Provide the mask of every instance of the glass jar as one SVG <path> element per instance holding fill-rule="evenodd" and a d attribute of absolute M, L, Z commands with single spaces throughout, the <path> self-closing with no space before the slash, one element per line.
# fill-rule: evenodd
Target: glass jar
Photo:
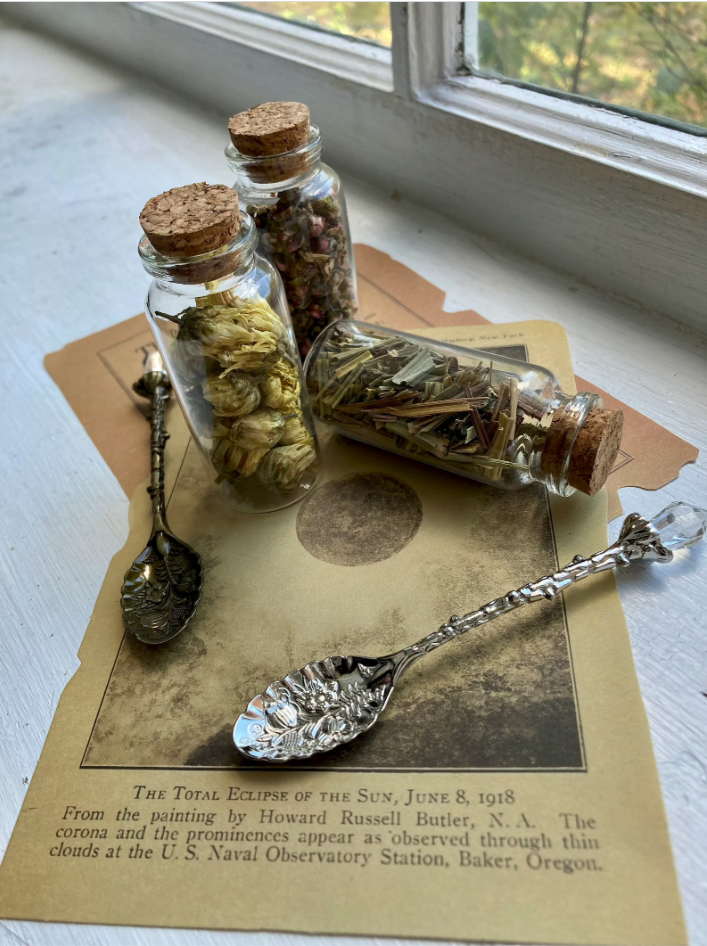
<path fill-rule="evenodd" d="M 147 314 L 177 397 L 192 434 L 226 498 L 241 512 L 265 512 L 285 507 L 304 497 L 315 483 L 318 459 L 314 427 L 281 280 L 271 265 L 256 253 L 257 235 L 252 217 L 241 212 L 236 234 L 226 245 L 202 255 L 174 257 L 158 252 L 145 234 L 138 245 L 143 266 L 154 278 L 147 295 Z"/>
<path fill-rule="evenodd" d="M 242 153 L 232 142 L 225 150 L 229 166 L 236 174 L 235 188 L 243 205 L 255 220 L 258 231 L 260 252 L 273 262 L 282 277 L 300 353 L 303 359 L 320 331 L 333 321 L 354 316 L 356 311 L 356 284 L 354 258 L 342 185 L 336 173 L 321 161 L 322 139 L 318 127 L 311 125 L 304 144 L 280 154 L 254 155 Z"/>
<path fill-rule="evenodd" d="M 305 376 L 315 416 L 343 435 L 499 488 L 517 489 L 535 482 L 543 484 L 553 493 L 567 497 L 577 489 L 592 496 L 602 487 L 613 465 L 621 442 L 622 412 L 604 410 L 600 396 L 591 393 L 563 394 L 556 376 L 545 368 L 482 351 L 467 349 L 356 321 L 335 323 L 319 335 L 305 362 Z"/>

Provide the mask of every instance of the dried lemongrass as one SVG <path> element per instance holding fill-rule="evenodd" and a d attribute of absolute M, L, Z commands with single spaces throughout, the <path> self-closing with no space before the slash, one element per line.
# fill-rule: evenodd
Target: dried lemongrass
<path fill-rule="evenodd" d="M 460 365 L 458 357 L 399 336 L 378 335 L 372 326 L 364 335 L 354 337 L 344 329 L 330 332 L 325 343 L 318 352 L 309 374 L 312 402 L 322 419 L 333 420 L 344 428 L 349 427 L 362 437 L 365 431 L 383 443 L 387 440 L 399 450 L 457 464 L 470 464 L 491 480 L 499 479 L 504 469 L 524 469 L 511 459 L 513 441 L 526 413 L 534 416 L 537 410 L 532 394 L 523 394 L 519 389 L 519 378 L 497 361 Z"/>

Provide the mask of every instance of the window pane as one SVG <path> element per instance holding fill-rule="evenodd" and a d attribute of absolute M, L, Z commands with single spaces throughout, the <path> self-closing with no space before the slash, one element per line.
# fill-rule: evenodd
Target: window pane
<path fill-rule="evenodd" d="M 392 39 L 389 3 L 377 2 L 340 2 L 326 3 L 304 2 L 246 2 L 232 5 L 247 8 L 325 30 L 345 35 L 386 47 L 391 47 Z"/>
<path fill-rule="evenodd" d="M 707 125 L 707 3 L 563 2 L 482 2 L 478 4 L 478 52 L 473 58 L 479 71 L 502 76 L 696 125 Z"/>

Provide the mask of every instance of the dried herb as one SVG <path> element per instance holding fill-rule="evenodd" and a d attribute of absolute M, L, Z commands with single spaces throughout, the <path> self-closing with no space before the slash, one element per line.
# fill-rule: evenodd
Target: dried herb
<path fill-rule="evenodd" d="M 350 249 L 340 203 L 335 194 L 313 198 L 306 196 L 302 189 L 294 188 L 281 193 L 276 203 L 264 206 L 252 205 L 247 208 L 254 219 L 259 232 L 261 248 L 274 263 L 282 277 L 301 356 L 305 357 L 319 332 L 334 320 L 352 317 L 356 312 L 354 287 L 349 258 Z"/>
<path fill-rule="evenodd" d="M 239 300 L 229 293 L 214 294 L 220 303 L 187 308 L 177 316 L 164 316 L 179 324 L 171 359 L 197 423 L 200 442 L 211 443 L 211 458 L 221 480 L 235 481 L 240 478 L 255 476 L 263 485 L 289 491 L 299 486 L 306 471 L 315 462 L 316 456 L 312 436 L 303 421 L 299 375 L 285 327 L 270 306 L 263 300 Z"/>
<path fill-rule="evenodd" d="M 444 461 L 447 468 L 458 472 L 473 465 L 475 473 L 490 481 L 498 481 L 504 469 L 527 469 L 527 464 L 508 458 L 509 446 L 523 426 L 525 414 L 534 418 L 538 409 L 529 395 L 519 395 L 519 377 L 480 359 L 476 365 L 459 366 L 457 358 L 405 337 L 382 335 L 368 325 L 362 333 L 333 327 L 308 368 L 308 383 L 314 411 L 322 419 L 339 425 L 352 435 L 424 459 Z"/>

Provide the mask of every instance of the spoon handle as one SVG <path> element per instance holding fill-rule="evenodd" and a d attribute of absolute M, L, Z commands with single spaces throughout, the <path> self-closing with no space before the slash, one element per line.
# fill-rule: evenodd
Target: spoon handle
<path fill-rule="evenodd" d="M 587 559 L 580 555 L 575 556 L 571 563 L 553 574 L 509 592 L 504 596 L 491 601 L 479 609 L 460 617 L 454 615 L 436 631 L 402 651 L 396 670 L 396 678 L 420 658 L 453 639 L 502 615 L 529 603 L 553 598 L 571 585 L 592 575 L 619 567 L 627 567 L 632 561 L 641 560 L 667 562 L 673 558 L 672 551 L 661 542 L 661 533 L 654 523 L 661 523 L 671 507 L 649 521 L 634 513 L 626 518 L 618 541 L 607 549 L 596 553 Z M 680 547 L 676 542 L 668 542 L 673 547 Z"/>
<path fill-rule="evenodd" d="M 166 442 L 169 438 L 165 423 L 165 406 L 169 398 L 169 388 L 158 384 L 153 391 L 151 401 L 152 410 L 151 415 L 151 484 L 148 490 L 152 499 L 153 521 L 153 532 L 167 529 L 166 520 L 165 497 L 164 489 L 165 477 L 164 455 Z"/>
<path fill-rule="evenodd" d="M 166 516 L 164 488 L 165 477 L 164 460 L 165 446 L 169 436 L 166 430 L 165 417 L 165 406 L 171 395 L 171 384 L 159 351 L 153 351 L 147 356 L 142 377 L 132 386 L 136 393 L 150 400 L 151 404 L 150 422 L 151 426 L 151 485 L 147 488 L 152 500 L 153 520 L 152 535 L 159 531 L 168 531 Z"/>

